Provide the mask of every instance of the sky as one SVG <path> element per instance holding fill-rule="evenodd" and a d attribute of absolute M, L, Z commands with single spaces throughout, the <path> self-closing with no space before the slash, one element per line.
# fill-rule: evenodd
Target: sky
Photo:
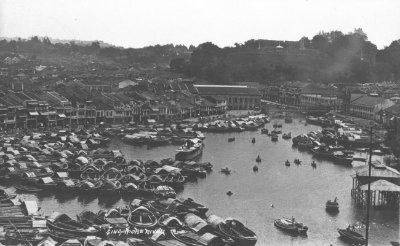
<path fill-rule="evenodd" d="M 340 30 L 345 33 L 351 32 L 356 28 L 362 28 L 367 35 L 369 40 L 381 48 L 389 45 L 394 40 L 400 39 L 400 0 L 394 0 L 0 0 L 0 37 L 15 37 L 28 38 L 35 35 L 61 39 L 99 40 L 119 46 L 137 48 L 150 45 L 171 43 L 175 44 L 196 45 L 206 42 L 212 42 L 220 47 L 229 46 L 251 39 L 298 40 L 304 36 L 311 38 L 320 31 Z"/>

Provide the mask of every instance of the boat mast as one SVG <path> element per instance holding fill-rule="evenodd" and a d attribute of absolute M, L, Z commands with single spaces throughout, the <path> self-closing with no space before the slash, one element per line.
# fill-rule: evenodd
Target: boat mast
<path fill-rule="evenodd" d="M 370 204 L 370 194 L 371 190 L 370 186 L 371 180 L 371 169 L 372 151 L 372 132 L 373 126 L 371 126 L 370 129 L 370 143 L 369 156 L 369 160 L 368 164 L 369 168 L 368 180 L 368 184 L 367 203 L 367 208 L 366 227 L 366 245 L 368 246 L 369 234 L 369 222 Z"/>

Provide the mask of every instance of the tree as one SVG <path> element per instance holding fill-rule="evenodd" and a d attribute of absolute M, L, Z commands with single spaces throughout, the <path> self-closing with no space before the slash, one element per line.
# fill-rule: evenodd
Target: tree
<path fill-rule="evenodd" d="M 38 36 L 35 36 L 31 37 L 30 41 L 33 43 L 41 43 L 40 38 L 39 40 Z"/>
<path fill-rule="evenodd" d="M 329 43 L 328 44 L 328 39 L 324 36 L 319 34 L 314 36 L 311 42 L 312 43 L 312 47 L 323 52 L 325 52 L 328 47 Z"/>
<path fill-rule="evenodd" d="M 185 67 L 186 63 L 185 65 L 185 60 L 182 58 L 175 58 L 170 61 L 170 69 L 171 71 L 180 72 L 184 72 Z"/>

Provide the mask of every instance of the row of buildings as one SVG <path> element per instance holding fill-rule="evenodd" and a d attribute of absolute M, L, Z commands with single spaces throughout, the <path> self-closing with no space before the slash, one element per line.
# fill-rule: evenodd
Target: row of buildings
<path fill-rule="evenodd" d="M 228 109 L 254 109 L 259 107 L 261 95 L 256 89 L 242 86 L 196 85 L 173 81 L 164 83 L 161 90 L 155 90 L 156 86 L 147 90 L 138 90 L 133 88 L 116 92 L 110 92 L 89 88 L 77 80 L 57 86 L 57 90 L 10 90 L 0 94 L 0 129 L 52 127 L 57 126 L 61 127 L 99 124 L 103 123 L 112 124 L 137 123 L 156 122 L 169 122 L 186 118 L 220 114 L 225 114 Z"/>

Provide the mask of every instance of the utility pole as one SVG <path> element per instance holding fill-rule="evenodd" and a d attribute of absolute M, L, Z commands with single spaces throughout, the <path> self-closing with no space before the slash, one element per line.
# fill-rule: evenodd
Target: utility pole
<path fill-rule="evenodd" d="M 367 203 L 367 209 L 366 228 L 366 245 L 368 246 L 369 236 L 369 222 L 370 204 L 370 197 L 371 189 L 370 191 L 371 177 L 371 170 L 372 152 L 372 132 L 373 126 L 371 126 L 370 129 L 370 143 L 369 158 L 368 167 L 369 165 L 368 183 Z"/>

